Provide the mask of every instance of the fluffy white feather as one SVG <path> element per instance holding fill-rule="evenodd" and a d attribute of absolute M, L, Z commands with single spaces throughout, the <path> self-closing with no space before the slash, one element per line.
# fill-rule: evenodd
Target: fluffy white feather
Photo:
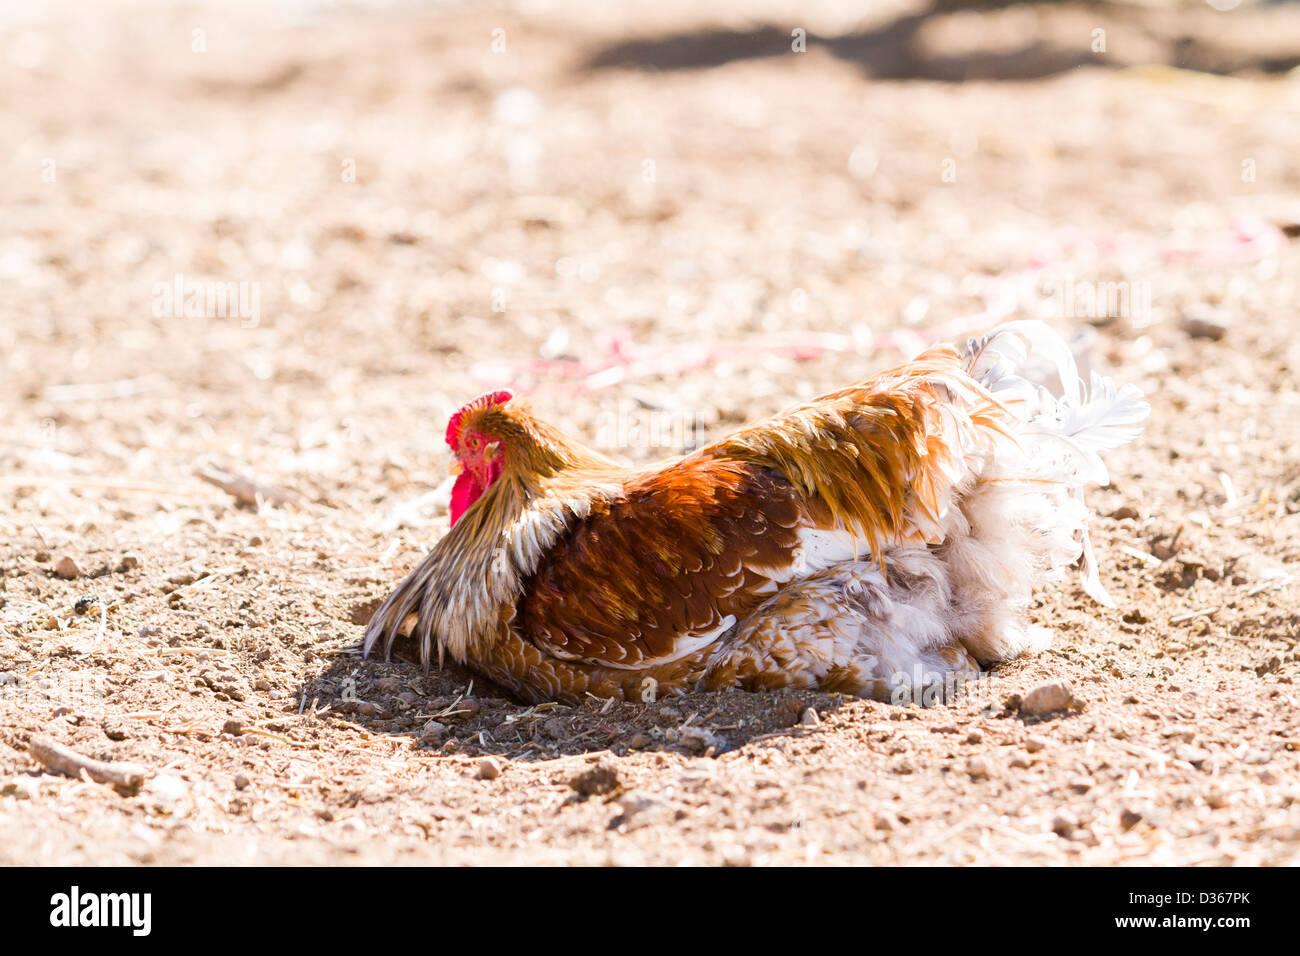
<path fill-rule="evenodd" d="M 1089 511 L 1083 499 L 1084 485 L 1109 481 L 1099 454 L 1136 438 L 1150 409 L 1138 390 L 1093 373 L 1086 389 L 1066 341 L 1041 322 L 1017 320 L 966 346 L 964 361 L 967 372 L 1013 414 L 1008 435 L 974 434 L 970 417 L 978 397 L 957 394 L 943 416 L 945 434 L 960 444 L 965 472 L 951 474 L 941 515 L 918 512 L 912 520 L 930 549 L 899 543 L 884 554 L 888 573 L 839 551 L 848 544 L 834 539 L 804 541 L 808 559 L 784 588 L 719 644 L 719 660 L 738 647 L 761 647 L 800 671 L 811 687 L 833 668 L 849 673 L 859 692 L 889 700 L 899 687 L 914 686 L 920 674 L 969 679 L 983 667 L 1042 650 L 1051 642 L 1050 630 L 1028 626 L 1026 613 L 1035 584 L 1061 579 L 1068 567 L 1079 564 L 1084 591 L 1104 605 L 1114 606 L 1102 585 L 1088 531 Z M 1030 376 L 1034 366 L 1049 368 L 1058 381 L 1049 383 Z"/>

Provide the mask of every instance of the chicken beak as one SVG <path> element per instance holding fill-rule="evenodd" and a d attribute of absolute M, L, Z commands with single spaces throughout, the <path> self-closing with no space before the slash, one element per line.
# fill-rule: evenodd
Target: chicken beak
<path fill-rule="evenodd" d="M 453 456 L 449 462 L 448 473 L 451 476 L 458 476 L 463 472 L 464 468 L 463 464 L 459 458 Z"/>

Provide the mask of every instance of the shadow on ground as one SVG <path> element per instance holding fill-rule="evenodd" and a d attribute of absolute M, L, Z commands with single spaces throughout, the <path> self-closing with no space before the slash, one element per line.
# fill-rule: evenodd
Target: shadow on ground
<path fill-rule="evenodd" d="M 1167 10 L 1143 10 L 1099 4 L 1014 4 L 1007 2 L 968 3 L 938 0 L 929 10 L 902 16 L 878 28 L 837 35 L 806 34 L 807 50 L 819 49 L 857 66 L 866 77 L 879 80 L 925 80 L 953 83 L 975 80 L 1029 81 L 1059 74 L 1087 65 L 1117 68 L 1153 63 L 1218 74 L 1249 72 L 1284 73 L 1300 65 L 1300 53 L 1253 50 L 1249 43 L 1213 43 L 1189 34 Z M 588 71 L 615 69 L 670 71 L 714 68 L 733 62 L 790 55 L 793 41 L 790 27 L 767 24 L 743 30 L 713 28 L 619 41 L 591 53 L 579 68 Z M 1016 5 L 1030 19 L 983 37 L 983 47 L 951 54 L 920 41 L 922 28 L 969 7 L 987 11 Z M 1064 22 L 1035 15 L 1049 11 L 1105 24 L 1114 32 L 1139 36 L 1145 56 L 1130 59 L 1121 51 L 1134 45 L 1115 43 L 1096 53 L 1086 22 Z"/>
<path fill-rule="evenodd" d="M 761 694 L 737 691 L 686 694 L 643 704 L 592 698 L 576 706 L 551 703 L 530 706 L 513 701 L 505 690 L 452 663 L 425 673 L 417 662 L 400 657 L 400 648 L 391 661 L 343 657 L 300 688 L 300 698 L 330 706 L 332 714 L 370 733 L 408 737 L 422 750 L 464 755 L 495 755 L 526 760 L 607 751 L 623 754 L 636 750 L 667 750 L 699 756 L 718 755 L 768 736 L 792 736 L 806 732 L 799 722 L 810 707 L 822 716 L 857 698 L 807 691 Z"/>

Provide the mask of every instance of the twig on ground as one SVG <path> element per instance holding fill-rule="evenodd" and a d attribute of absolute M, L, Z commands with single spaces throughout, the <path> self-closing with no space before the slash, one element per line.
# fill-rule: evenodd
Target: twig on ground
<path fill-rule="evenodd" d="M 1172 617 L 1168 620 L 1170 624 L 1181 624 L 1202 617 L 1212 616 L 1218 612 L 1221 608 L 1216 606 L 1199 609 Z"/>
<path fill-rule="evenodd" d="M 299 495 L 286 489 L 262 483 L 212 464 L 195 467 L 194 474 L 199 478 L 224 490 L 241 503 L 257 507 L 261 500 L 278 507 L 290 505 L 302 505 L 303 501 Z"/>
<path fill-rule="evenodd" d="M 1138 548 L 1127 545 L 1121 545 L 1119 550 L 1125 554 L 1139 560 L 1149 567 L 1154 567 L 1158 566 L 1163 562 L 1156 556 Z"/>
<path fill-rule="evenodd" d="M 132 795 L 140 790 L 149 772 L 141 765 L 127 762 L 106 763 L 80 754 L 44 736 L 35 736 L 29 743 L 29 753 L 48 770 L 77 779 L 83 779 L 83 773 L 96 783 L 110 784 L 122 795 Z"/>

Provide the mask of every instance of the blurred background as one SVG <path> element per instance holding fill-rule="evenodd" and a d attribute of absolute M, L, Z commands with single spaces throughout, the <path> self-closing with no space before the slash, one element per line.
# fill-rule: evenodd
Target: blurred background
<path fill-rule="evenodd" d="M 867 371 L 890 354 L 983 326 L 1014 310 L 1110 329 L 1115 358 L 1160 372 L 1186 313 L 1213 323 L 1229 301 L 1237 324 L 1297 299 L 1276 232 L 1300 220 L 1300 6 L 1243 2 L 826 4 L 629 2 L 604 7 L 566 2 L 110 2 L 5 4 L 0 15 L 0 119 L 6 168 L 0 183 L 0 361 L 10 422 L 44 451 L 53 421 L 60 452 L 106 451 L 130 472 L 189 466 L 187 455 L 275 456 L 274 469 L 344 488 L 385 455 L 440 455 L 441 421 L 469 395 L 504 382 L 533 393 L 546 412 L 633 454 L 670 450 L 683 434 L 750 417 Z"/>
<path fill-rule="evenodd" d="M 1123 380 L 1205 401 L 1194 375 L 1236 369 L 1243 383 L 1290 395 L 1300 225 L 1300 5 L 1224 0 L 1006 4 L 948 0 L 871 4 L 627 2 L 607 8 L 568 2 L 55 2 L 0 6 L 0 214 L 0 399 L 7 428 L 0 458 L 21 513 L 32 476 L 111 474 L 110 495 L 164 486 L 211 493 L 190 474 L 196 461 L 227 461 L 360 515 L 390 492 L 429 494 L 444 478 L 443 422 L 467 397 L 503 384 L 530 396 L 543 413 L 609 451 L 641 461 L 688 449 L 727 427 L 866 375 L 884 363 L 1022 314 L 1047 318 L 1072 337 L 1084 363 L 1121 367 Z M 49 484 L 40 500 L 84 526 L 99 511 L 84 480 Z M 438 520 L 442 499 L 435 495 L 387 524 Z M 1150 435 L 1184 423 L 1155 415 Z M 1274 357 L 1280 382 L 1258 361 Z"/>

